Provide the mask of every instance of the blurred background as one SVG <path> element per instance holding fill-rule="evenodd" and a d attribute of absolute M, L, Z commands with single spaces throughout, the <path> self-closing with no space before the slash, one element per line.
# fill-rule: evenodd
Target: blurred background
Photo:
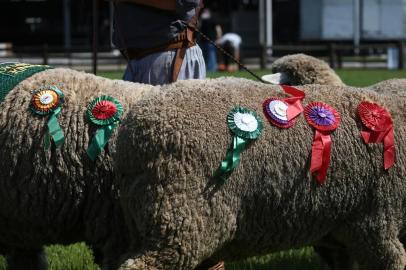
<path fill-rule="evenodd" d="M 205 7 L 210 9 L 212 17 L 221 28 L 223 33 L 237 33 L 241 38 L 241 60 L 248 66 L 254 68 L 265 68 L 276 58 L 290 53 L 302 52 L 325 59 L 334 68 L 378 68 L 403 69 L 406 34 L 406 0 L 224 0 L 220 1 L 204 0 Z M 18 61 L 49 64 L 56 66 L 66 66 L 83 70 L 122 70 L 127 62 L 112 45 L 111 40 L 113 4 L 107 1 L 94 0 L 0 0 L 0 61 Z"/>

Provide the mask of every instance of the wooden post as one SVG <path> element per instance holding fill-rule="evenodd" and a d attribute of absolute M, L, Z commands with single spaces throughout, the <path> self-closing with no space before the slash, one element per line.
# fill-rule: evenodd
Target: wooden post
<path fill-rule="evenodd" d="M 42 55 L 43 53 L 43 65 L 48 65 L 48 45 L 49 44 L 45 43 L 43 45 Z"/>
<path fill-rule="evenodd" d="M 337 56 L 336 47 L 335 43 L 330 43 L 329 46 L 329 59 L 330 67 L 334 69 L 337 68 Z"/>
<path fill-rule="evenodd" d="M 260 63 L 260 67 L 261 69 L 265 69 L 266 68 L 267 58 L 267 46 L 265 45 L 261 45 L 261 52 Z"/>

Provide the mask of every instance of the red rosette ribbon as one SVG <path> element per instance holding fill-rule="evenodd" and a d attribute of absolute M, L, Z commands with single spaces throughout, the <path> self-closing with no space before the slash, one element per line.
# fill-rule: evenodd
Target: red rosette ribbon
<path fill-rule="evenodd" d="M 92 112 L 95 118 L 101 120 L 105 120 L 110 118 L 116 114 L 117 110 L 116 104 L 111 101 L 107 100 L 103 100 L 94 105 Z"/>
<path fill-rule="evenodd" d="M 301 102 L 305 96 L 304 92 L 300 90 L 290 86 L 285 85 L 281 85 L 282 89 L 288 94 L 292 95 L 292 97 L 286 98 L 277 98 L 273 97 L 269 98 L 263 102 L 263 107 L 264 113 L 267 118 L 269 122 L 278 127 L 283 128 L 289 128 L 294 125 L 297 116 L 303 111 L 303 107 Z"/>
<path fill-rule="evenodd" d="M 329 105 L 319 102 L 313 102 L 306 106 L 304 113 L 307 122 L 316 130 L 312 145 L 312 152 L 310 170 L 312 173 L 316 173 L 316 181 L 320 184 L 324 184 L 330 162 L 331 151 L 332 143 L 330 134 L 336 129 L 337 129 L 340 123 L 340 117 L 337 111 Z"/>
<path fill-rule="evenodd" d="M 363 124 L 364 129 L 361 132 L 361 136 L 366 144 L 371 143 L 379 143 L 383 142 L 384 146 L 384 165 L 385 171 L 391 167 L 395 164 L 395 160 L 396 156 L 393 126 L 393 122 L 391 116 L 387 110 L 380 106 L 374 103 L 364 101 L 359 104 L 358 109 L 358 113 Z"/>

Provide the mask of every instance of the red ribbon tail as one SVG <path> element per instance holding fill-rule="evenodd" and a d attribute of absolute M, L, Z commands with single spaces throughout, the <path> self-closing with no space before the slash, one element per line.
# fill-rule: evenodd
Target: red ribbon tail
<path fill-rule="evenodd" d="M 288 121 L 292 120 L 293 119 L 303 112 L 304 109 L 303 108 L 300 98 L 294 97 L 296 98 L 289 98 L 285 99 L 285 103 L 286 101 L 289 105 L 289 106 L 287 110 L 287 117 Z"/>
<path fill-rule="evenodd" d="M 331 138 L 329 134 L 324 134 L 316 130 L 315 137 L 313 141 L 312 147 L 312 151 L 311 164 L 310 171 L 317 173 L 316 179 L 319 184 L 324 184 L 330 162 L 331 148 Z"/>
<path fill-rule="evenodd" d="M 380 132 L 372 131 L 368 130 L 368 131 L 363 130 L 365 131 L 361 131 L 361 135 L 364 140 L 364 141 L 366 144 L 371 143 L 381 143 L 384 138 L 386 133 L 384 132 Z"/>
<path fill-rule="evenodd" d="M 363 139 L 365 144 L 368 144 L 370 140 L 371 134 L 371 132 L 367 131 L 361 131 L 361 136 Z"/>
<path fill-rule="evenodd" d="M 305 95 L 305 93 L 303 91 L 291 86 L 285 85 L 281 85 L 281 86 L 285 93 L 292 95 L 292 96 L 300 98 L 301 100 L 304 99 Z"/>
<path fill-rule="evenodd" d="M 384 138 L 384 166 L 385 170 L 389 169 L 391 167 L 395 164 L 395 160 L 396 156 L 394 138 L 394 133 L 393 128 L 392 126 Z"/>
<path fill-rule="evenodd" d="M 324 148 L 323 155 L 323 163 L 319 173 L 316 178 L 319 184 L 323 184 L 327 175 L 328 168 L 330 163 L 331 149 L 331 139 L 330 135 L 321 134 L 323 135 L 321 136 Z"/>
<path fill-rule="evenodd" d="M 313 140 L 312 147 L 311 162 L 310 171 L 313 173 L 319 171 L 322 166 L 323 160 L 323 151 L 324 149 L 323 144 L 321 138 L 321 134 L 316 130 L 314 139 Z"/>

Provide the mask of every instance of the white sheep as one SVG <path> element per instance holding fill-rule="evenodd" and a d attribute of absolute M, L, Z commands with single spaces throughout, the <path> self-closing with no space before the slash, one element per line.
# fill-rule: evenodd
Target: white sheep
<path fill-rule="evenodd" d="M 404 237 L 406 190 L 404 180 L 406 176 L 406 119 L 403 112 L 406 105 L 406 98 L 393 95 L 379 95 L 371 91 L 356 88 L 309 85 L 302 87 L 306 93 L 305 103 L 320 101 L 335 107 L 341 116 L 341 125 L 332 135 L 333 147 L 330 166 L 325 184 L 319 186 L 309 173 L 310 154 L 314 131 L 301 116 L 295 126 L 287 130 L 264 124 L 262 136 L 251 142 L 241 155 L 240 164 L 225 183 L 213 176 L 233 139 L 226 124 L 227 113 L 237 105 L 252 109 L 262 116 L 262 101 L 271 96 L 284 96 L 279 87 L 256 83 L 249 80 L 224 78 L 223 79 L 179 82 L 165 87 L 165 91 L 150 94 L 132 106 L 119 132 L 114 160 L 117 170 L 121 172 L 118 179 L 121 192 L 124 215 L 128 218 L 129 227 L 133 228 L 132 241 L 143 244 L 128 253 L 121 269 L 154 270 L 160 269 L 175 270 L 192 269 L 208 257 L 229 260 L 286 249 L 316 244 L 328 236 L 343 245 L 365 267 L 372 269 L 403 270 L 406 263 L 406 253 L 398 237 Z M 357 105 L 364 100 L 374 101 L 386 107 L 392 114 L 394 124 L 397 155 L 397 164 L 388 171 L 383 170 L 382 145 L 365 144 L 360 137 L 361 124 L 356 113 Z"/>

